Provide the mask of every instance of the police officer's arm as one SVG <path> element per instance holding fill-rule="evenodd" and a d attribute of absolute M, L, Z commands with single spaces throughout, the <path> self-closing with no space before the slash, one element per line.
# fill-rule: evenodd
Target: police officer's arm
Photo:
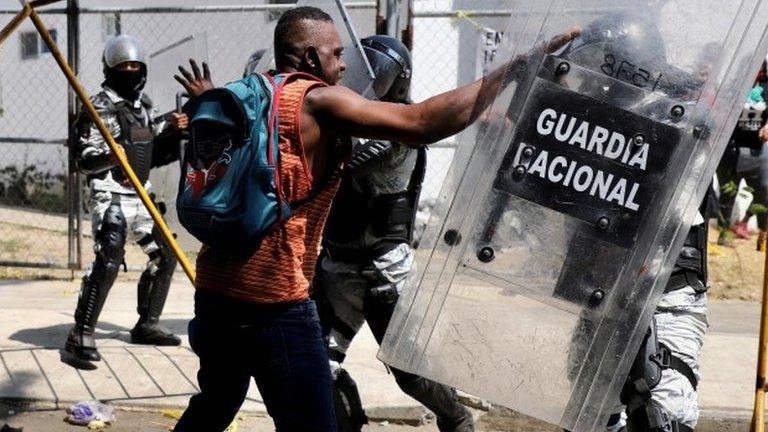
<path fill-rule="evenodd" d="M 80 169 L 84 174 L 94 174 L 109 170 L 117 164 L 116 160 L 92 119 L 88 116 L 87 111 L 83 109 L 76 123 L 78 139 L 78 145 L 77 162 Z M 115 140 L 119 139 L 121 134 L 119 123 L 115 114 L 110 111 L 104 101 L 97 97 L 92 97 L 91 101 L 107 127 L 110 133 Z"/>
<path fill-rule="evenodd" d="M 365 138 L 394 140 L 408 144 L 428 144 L 458 133 L 475 120 L 491 103 L 503 84 L 508 71 L 514 77 L 515 73 L 514 69 L 525 63 L 527 56 L 520 56 L 483 78 L 463 87 L 435 96 L 417 104 L 407 105 L 370 101 L 341 86 L 318 88 L 307 95 L 305 108 L 317 121 L 321 128 L 338 133 Z M 580 34 L 580 29 L 573 28 L 536 49 L 545 52 L 555 51 Z"/>
<path fill-rule="evenodd" d="M 152 162 L 151 166 L 154 168 L 166 165 L 178 160 L 180 156 L 180 141 L 182 138 L 181 134 L 169 127 L 168 127 L 154 137 L 152 149 Z"/>
<path fill-rule="evenodd" d="M 188 126 L 188 119 L 187 114 L 182 114 L 174 112 L 160 117 L 156 120 L 157 124 L 155 137 L 153 141 L 152 155 L 152 168 L 166 165 L 178 160 L 180 156 L 180 147 L 181 141 L 187 138 L 185 134 Z"/>

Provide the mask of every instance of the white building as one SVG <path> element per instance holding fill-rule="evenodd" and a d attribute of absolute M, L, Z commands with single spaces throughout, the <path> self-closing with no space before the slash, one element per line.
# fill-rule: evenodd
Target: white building
<path fill-rule="evenodd" d="M 209 59 L 216 82 L 222 83 L 236 78 L 241 74 L 245 61 L 252 52 L 271 45 L 275 14 L 262 11 L 132 13 L 128 11 L 93 13 L 92 8 L 123 8 L 195 6 L 254 5 L 254 0 L 198 1 L 160 0 L 81 0 L 80 33 L 80 78 L 89 94 L 98 91 L 102 76 L 101 53 L 105 40 L 118 33 L 136 35 L 152 55 L 187 39 L 187 43 L 155 56 L 150 68 L 150 81 L 147 90 L 163 111 L 172 109 L 174 92 L 178 89 L 171 76 L 175 65 L 190 55 Z M 66 173 L 67 150 L 64 144 L 68 131 L 67 106 L 67 83 L 30 22 L 26 22 L 5 43 L 0 52 L 0 106 L 4 110 L 0 122 L 0 170 L 7 166 L 35 166 L 39 171 L 60 174 Z M 417 101 L 476 79 L 478 74 L 478 51 L 481 46 L 484 26 L 502 31 L 506 20 L 502 18 L 459 18 L 452 10 L 503 10 L 510 0 L 414 0 L 414 69 L 413 98 Z M 428 174 L 423 197 L 435 198 L 452 157 L 455 140 L 448 140 L 430 150 Z M 42 17 L 62 48 L 66 53 L 67 25 L 65 14 L 46 14 Z M 374 10 L 354 8 L 349 11 L 361 37 L 374 32 Z M 0 9 L 7 12 L 0 16 L 0 23 L 7 23 L 19 6 L 15 0 L 0 0 Z M 64 8 L 65 1 L 45 9 Z M 269 3 L 285 3 L 287 0 L 270 0 Z"/>

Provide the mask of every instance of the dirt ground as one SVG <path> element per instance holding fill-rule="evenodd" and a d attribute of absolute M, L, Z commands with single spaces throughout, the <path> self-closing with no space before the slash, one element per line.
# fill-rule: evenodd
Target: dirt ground
<path fill-rule="evenodd" d="M 757 301 L 761 299 L 764 255 L 755 250 L 755 236 L 749 240 L 734 240 L 731 247 L 717 245 L 718 232 L 710 228 L 709 261 L 710 283 L 712 289 L 708 292 L 712 298 Z M 57 262 L 67 264 L 67 252 L 66 221 L 55 220 L 27 225 L 15 215 L 14 222 L 3 220 L 0 226 L 0 260 L 19 261 Z M 80 270 L 9 267 L 0 267 L 0 279 L 67 279 L 80 278 L 84 272 Z M 126 263 L 130 271 L 119 275 L 119 280 L 137 280 L 146 262 L 146 257 L 137 245 L 129 245 L 126 250 Z M 87 266 L 93 258 L 93 244 L 91 236 L 88 234 L 83 237 L 82 252 L 83 268 Z M 188 254 L 189 259 L 194 262 L 194 254 Z"/>
<path fill-rule="evenodd" d="M 733 299 L 753 301 L 760 301 L 762 294 L 762 284 L 765 255 L 756 250 L 756 238 L 754 234 L 750 240 L 735 239 L 731 247 L 717 245 L 718 232 L 714 229 L 710 229 L 709 258 L 708 262 L 711 288 L 709 292 L 710 298 L 723 299 Z"/>

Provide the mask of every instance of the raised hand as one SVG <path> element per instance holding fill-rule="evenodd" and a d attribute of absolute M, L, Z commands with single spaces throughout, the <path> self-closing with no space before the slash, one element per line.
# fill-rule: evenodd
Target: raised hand
<path fill-rule="evenodd" d="M 175 80 L 179 82 L 185 89 L 191 98 L 196 98 L 206 91 L 215 88 L 214 84 L 212 83 L 210 71 L 207 63 L 203 62 L 203 70 L 202 75 L 199 67 L 194 59 L 190 59 L 189 61 L 192 73 L 188 71 L 181 65 L 178 69 L 182 76 L 174 75 Z"/>
<path fill-rule="evenodd" d="M 764 142 L 768 142 L 768 125 L 766 125 L 761 128 L 758 133 L 758 136 L 761 142 L 766 143 Z"/>
<path fill-rule="evenodd" d="M 544 52 L 548 53 L 552 53 L 556 51 L 577 37 L 581 34 L 581 28 L 578 26 L 573 26 L 565 32 L 558 35 L 552 38 L 548 43 L 544 44 L 541 48 Z"/>

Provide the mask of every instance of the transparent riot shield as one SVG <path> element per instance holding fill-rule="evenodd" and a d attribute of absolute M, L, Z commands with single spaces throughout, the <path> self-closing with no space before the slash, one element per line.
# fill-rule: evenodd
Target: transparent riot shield
<path fill-rule="evenodd" d="M 188 64 L 188 59 L 193 58 L 202 61 L 208 61 L 208 45 L 206 32 L 187 36 L 179 40 L 174 41 L 148 55 L 148 75 L 146 89 L 152 99 L 155 109 L 162 113 L 167 113 L 176 110 L 177 95 L 180 87 L 173 77 L 178 74 L 178 66 Z"/>
<path fill-rule="evenodd" d="M 611 412 L 617 409 L 619 393 L 725 146 L 767 46 L 768 3 L 755 0 L 650 1 L 624 0 L 515 1 L 511 18 L 493 65 L 497 74 L 486 79 L 476 109 L 483 114 L 464 134 L 421 244 L 431 246 L 416 252 L 420 270 L 401 297 L 378 356 L 389 365 L 442 382 L 576 432 L 603 430 Z M 557 51 L 546 53 L 545 42 L 574 25 L 582 27 L 582 35 Z"/>
<path fill-rule="evenodd" d="M 155 108 L 160 116 L 159 121 L 167 121 L 170 113 L 177 111 L 185 101 L 183 97 L 183 91 L 173 77 L 178 71 L 177 66 L 187 64 L 189 59 L 193 58 L 199 61 L 207 61 L 207 37 L 205 33 L 188 36 L 172 43 L 150 54 L 148 60 L 148 77 L 146 89 L 153 102 Z M 188 253 L 196 253 L 200 247 L 200 243 L 184 229 L 178 220 L 175 204 L 178 191 L 181 168 L 180 163 L 173 163 L 152 170 L 149 179 L 152 186 L 150 192 L 161 210 L 165 210 L 164 217 L 170 229 L 177 235 L 177 239 L 181 247 Z M 184 143 L 180 142 L 180 151 L 183 151 Z"/>
<path fill-rule="evenodd" d="M 343 57 L 347 65 L 347 68 L 342 79 L 339 84 L 347 87 L 364 96 L 369 98 L 373 97 L 372 87 L 375 76 L 360 44 L 360 40 L 342 0 L 300 0 L 296 3 L 296 7 L 305 6 L 317 7 L 330 15 L 338 30 L 344 50 Z M 274 68 L 274 51 L 271 47 L 264 54 L 255 70 L 259 72 L 265 72 Z"/>

